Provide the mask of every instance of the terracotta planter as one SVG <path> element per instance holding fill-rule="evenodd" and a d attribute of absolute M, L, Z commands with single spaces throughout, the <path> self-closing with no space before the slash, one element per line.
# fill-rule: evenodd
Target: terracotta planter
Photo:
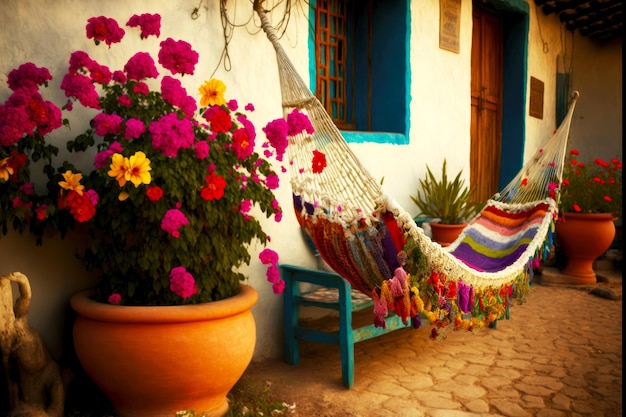
<path fill-rule="evenodd" d="M 258 293 L 251 286 L 243 285 L 241 293 L 229 299 L 198 305 L 154 307 L 119 306 L 99 303 L 89 298 L 90 292 L 82 292 L 72 297 L 71 306 L 78 314 L 73 330 L 75 350 L 84 370 L 109 398 L 118 412 L 125 417 L 172 417 L 179 410 L 194 410 L 197 414 L 206 413 L 210 417 L 223 415 L 228 411 L 227 394 L 240 378 L 251 361 L 256 340 L 255 322 L 250 310 L 258 298 Z"/>
<path fill-rule="evenodd" d="M 453 242 L 454 242 L 459 235 L 464 229 L 467 225 L 467 223 L 457 224 L 442 224 L 438 222 L 432 222 L 430 223 L 432 234 L 432 240 L 438 243 L 442 246 L 449 246 Z"/>
<path fill-rule="evenodd" d="M 564 213 L 563 219 L 557 223 L 556 228 L 557 241 L 561 246 L 566 257 L 566 265 L 561 272 L 571 278 L 569 283 L 576 285 L 590 285 L 596 283 L 596 275 L 593 269 L 593 262 L 608 250 L 615 237 L 615 228 L 614 219 L 611 214 L 592 214 Z"/>

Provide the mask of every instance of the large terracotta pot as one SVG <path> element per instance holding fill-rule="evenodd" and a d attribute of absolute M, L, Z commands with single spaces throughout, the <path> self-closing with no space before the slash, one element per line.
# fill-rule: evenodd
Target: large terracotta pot
<path fill-rule="evenodd" d="M 557 241 L 562 248 L 566 258 L 566 265 L 561 272 L 571 278 L 568 283 L 576 285 L 590 285 L 596 283 L 596 275 L 593 269 L 593 262 L 607 251 L 613 242 L 615 235 L 615 227 L 613 215 L 600 213 L 596 214 L 564 213 L 563 218 L 557 223 L 556 228 Z"/>
<path fill-rule="evenodd" d="M 231 299 L 197 305 L 154 307 L 120 306 L 99 303 L 89 298 L 90 292 L 82 292 L 72 297 L 71 306 L 78 314 L 73 330 L 75 350 L 84 370 L 109 398 L 117 411 L 124 417 L 171 417 L 180 410 L 193 410 L 198 414 L 205 413 L 210 417 L 223 415 L 228 411 L 227 394 L 240 378 L 251 361 L 256 341 L 255 322 L 250 310 L 258 298 L 258 293 L 250 286 L 242 285 L 242 292 Z"/>
<path fill-rule="evenodd" d="M 457 224 L 442 224 L 438 222 L 432 222 L 430 223 L 432 234 L 432 240 L 438 243 L 444 247 L 449 246 L 453 242 L 454 242 L 459 235 L 465 228 L 467 225 L 467 223 Z"/>

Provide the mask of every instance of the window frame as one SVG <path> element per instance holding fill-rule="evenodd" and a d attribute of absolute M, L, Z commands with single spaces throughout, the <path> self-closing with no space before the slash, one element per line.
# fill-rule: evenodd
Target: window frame
<path fill-rule="evenodd" d="M 404 94 L 398 98 L 398 102 L 394 108 L 396 113 L 399 105 L 404 114 L 394 114 L 396 126 L 393 131 L 373 130 L 347 130 L 351 123 L 346 124 L 336 123 L 347 142 L 358 143 L 369 142 L 376 143 L 409 144 L 410 110 L 410 102 L 411 98 L 410 91 L 411 79 L 409 45 L 410 35 L 410 0 L 395 0 L 395 13 L 405 14 L 404 25 L 392 24 L 388 22 L 389 27 L 403 31 L 394 35 L 396 39 L 401 39 L 402 45 L 398 46 L 400 59 L 404 59 L 401 66 L 396 65 L 404 74 L 401 80 L 395 80 L 403 85 Z M 317 86 L 316 35 L 316 24 L 317 16 L 316 9 L 317 1 L 313 0 L 309 4 L 309 10 L 311 23 L 309 27 L 309 73 L 311 90 L 315 92 Z M 349 79 L 343 82 L 345 86 L 354 81 Z M 352 110 L 356 115 L 357 109 L 347 109 L 348 115 Z M 377 39 L 373 38 L 372 43 L 382 39 L 380 34 Z M 386 92 L 384 85 L 375 86 Z M 362 108 L 358 114 L 363 117 L 364 112 Z M 371 84 L 376 83 L 376 78 L 372 77 Z M 349 91 L 343 95 L 349 96 L 353 93 Z M 351 39 L 347 39 L 346 46 L 347 48 Z M 345 55 L 350 56 L 350 51 Z M 351 63 L 346 62 L 346 67 Z M 389 78 L 399 78 L 394 76 Z M 382 93 L 378 93 L 382 98 Z M 364 113 L 368 115 L 372 113 Z"/>

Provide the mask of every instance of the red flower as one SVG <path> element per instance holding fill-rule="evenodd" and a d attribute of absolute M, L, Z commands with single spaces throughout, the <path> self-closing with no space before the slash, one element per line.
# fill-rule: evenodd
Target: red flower
<path fill-rule="evenodd" d="M 578 150 L 574 149 L 573 148 L 570 152 L 571 156 L 572 155 L 578 156 L 580 154 Z"/>
<path fill-rule="evenodd" d="M 224 178 L 215 174 L 216 173 L 209 173 L 205 179 L 207 186 L 201 189 L 201 196 L 205 201 L 214 200 L 219 200 L 224 194 L 224 190 L 226 186 L 226 182 Z"/>
<path fill-rule="evenodd" d="M 156 186 L 149 186 L 146 191 L 147 196 L 150 201 L 155 202 L 161 199 L 163 195 L 163 191 L 160 187 Z"/>
<path fill-rule="evenodd" d="M 456 299 L 457 295 L 457 283 L 454 281 L 449 281 L 445 295 L 446 299 Z"/>
<path fill-rule="evenodd" d="M 575 203 L 572 206 L 573 210 L 577 212 L 581 212 L 581 209 L 579 205 Z"/>
<path fill-rule="evenodd" d="M 233 131 L 233 140 L 232 144 L 234 153 L 239 159 L 243 160 L 253 153 L 254 149 L 254 142 L 250 140 L 250 138 L 246 130 L 242 128 Z"/>
<path fill-rule="evenodd" d="M 321 173 L 327 165 L 326 158 L 325 154 L 314 149 L 313 154 L 312 165 L 312 169 L 313 173 Z"/>
<path fill-rule="evenodd" d="M 223 132 L 227 132 L 231 129 L 232 125 L 232 120 L 229 114 L 225 110 L 218 106 L 212 106 L 207 109 L 204 114 L 205 119 L 210 123 L 211 130 L 216 133 Z"/>
<path fill-rule="evenodd" d="M 74 217 L 76 221 L 80 222 L 84 222 L 90 220 L 94 215 L 96 210 L 92 202 L 85 194 L 81 195 L 74 191 L 70 191 L 65 198 L 65 205 L 69 208 L 70 212 Z"/>

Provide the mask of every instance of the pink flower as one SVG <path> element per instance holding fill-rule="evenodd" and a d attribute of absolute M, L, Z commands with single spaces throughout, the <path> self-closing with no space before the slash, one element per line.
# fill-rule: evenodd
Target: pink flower
<path fill-rule="evenodd" d="M 197 287 L 195 283 L 195 279 L 193 277 L 184 267 L 180 266 L 172 269 L 170 273 L 170 290 L 184 299 L 188 298 L 197 293 Z"/>
<path fill-rule="evenodd" d="M 150 91 L 148 85 L 144 82 L 138 82 L 133 88 L 133 92 L 137 94 L 145 95 L 146 96 L 148 95 Z"/>
<path fill-rule="evenodd" d="M 23 90 L 36 91 L 38 90 L 38 86 L 43 85 L 48 81 L 52 80 L 52 76 L 47 68 L 40 68 L 31 62 L 29 62 L 19 66 L 18 68 L 13 70 L 8 74 L 7 83 L 11 90 L 16 91 L 21 89 Z"/>
<path fill-rule="evenodd" d="M 129 96 L 125 94 L 121 94 L 117 99 L 117 102 L 121 105 L 128 108 L 131 107 L 132 103 L 132 102 Z"/>
<path fill-rule="evenodd" d="M 123 71 L 119 70 L 115 70 L 113 73 L 112 78 L 112 80 L 118 83 L 122 84 L 126 82 L 127 80 L 126 75 Z"/>
<path fill-rule="evenodd" d="M 123 119 L 119 115 L 115 114 L 110 115 L 105 113 L 100 113 L 94 117 L 94 128 L 96 135 L 104 137 L 105 135 L 109 134 L 118 135 L 121 131 Z"/>
<path fill-rule="evenodd" d="M 265 184 L 270 190 L 274 190 L 278 188 L 279 186 L 279 178 L 277 175 L 273 174 L 268 174 L 265 180 Z"/>
<path fill-rule="evenodd" d="M 134 15 L 130 18 L 126 24 L 126 26 L 131 27 L 135 27 L 139 26 L 141 29 L 141 33 L 140 35 L 141 39 L 144 39 L 151 35 L 153 35 L 158 38 L 160 36 L 161 16 L 158 14 L 153 14 L 146 13 L 139 15 Z"/>
<path fill-rule="evenodd" d="M 285 284 L 284 280 L 281 279 L 274 283 L 273 282 L 272 289 L 274 294 L 281 294 L 284 292 Z"/>
<path fill-rule="evenodd" d="M 270 144 L 276 151 L 276 157 L 278 161 L 282 161 L 284 154 L 288 144 L 287 135 L 289 128 L 287 122 L 283 119 L 277 119 L 270 122 L 262 129 L 266 136 Z"/>
<path fill-rule="evenodd" d="M 279 281 L 280 279 L 280 273 L 278 268 L 277 265 L 273 264 L 269 265 L 267 269 L 266 274 L 267 281 L 271 283 L 275 283 Z"/>
<path fill-rule="evenodd" d="M 96 207 L 98 203 L 99 199 L 99 197 L 98 193 L 94 190 L 91 189 L 89 190 L 84 191 L 84 195 L 85 195 L 94 207 Z"/>
<path fill-rule="evenodd" d="M 94 61 L 94 64 L 90 70 L 90 77 L 93 82 L 101 84 L 108 84 L 112 78 L 112 74 L 108 67 L 101 65 Z"/>
<path fill-rule="evenodd" d="M 66 97 L 72 98 L 73 97 L 77 99 L 84 107 L 100 110 L 99 96 L 96 91 L 95 86 L 87 76 L 80 74 L 71 74 L 69 73 L 64 76 L 60 87 L 65 93 Z"/>
<path fill-rule="evenodd" d="M 140 81 L 146 78 L 155 78 L 159 75 L 152 57 L 147 52 L 138 52 L 124 65 L 124 70 L 127 75 L 128 79 Z"/>
<path fill-rule="evenodd" d="M 140 120 L 133 118 L 131 118 L 126 121 L 124 135 L 124 139 L 128 140 L 132 139 L 136 139 L 142 135 L 146 131 L 144 123 Z"/>
<path fill-rule="evenodd" d="M 190 224 L 183 212 L 177 208 L 175 209 L 171 209 L 166 212 L 161 222 L 161 228 L 175 238 L 179 238 L 180 234 L 179 229 L 183 226 Z"/>
<path fill-rule="evenodd" d="M 197 158 L 201 160 L 202 160 L 208 157 L 210 149 L 209 145 L 207 141 L 199 141 L 194 144 L 194 150 Z"/>
<path fill-rule="evenodd" d="M 191 49 L 191 45 L 185 41 L 175 41 L 171 38 L 168 38 L 160 44 L 161 48 L 158 55 L 158 60 L 161 65 L 172 72 L 172 74 L 194 74 L 194 68 L 198 61 L 199 55 L 197 52 Z"/>
<path fill-rule="evenodd" d="M 32 182 L 28 182 L 21 185 L 19 188 L 20 191 L 27 195 L 29 195 L 33 194 L 34 190 L 34 185 Z"/>
<path fill-rule="evenodd" d="M 175 113 L 170 113 L 160 118 L 160 119 L 150 124 L 149 131 L 152 137 L 152 144 L 155 149 L 161 151 L 164 155 L 172 157 L 176 156 L 180 148 L 188 149 L 193 145 L 195 137 L 192 124 L 189 118 L 180 120 Z"/>
<path fill-rule="evenodd" d="M 89 71 L 98 63 L 90 58 L 86 52 L 82 51 L 73 51 L 70 56 L 68 73 L 72 74 L 76 74 L 81 70 L 85 70 Z"/>
<path fill-rule="evenodd" d="M 287 121 L 289 129 L 288 134 L 290 136 L 294 136 L 302 132 L 302 131 L 306 131 L 310 135 L 314 133 L 314 129 L 311 123 L 309 118 L 306 114 L 302 113 L 296 108 L 292 112 L 287 115 Z"/>
<path fill-rule="evenodd" d="M 183 88 L 180 80 L 168 76 L 164 76 L 161 82 L 161 89 L 164 100 L 170 104 L 181 109 L 187 117 L 191 118 L 197 109 L 196 101 L 191 97 L 187 95 L 187 91 Z"/>
<path fill-rule="evenodd" d="M 86 28 L 86 34 L 88 39 L 94 39 L 96 46 L 100 41 L 104 41 L 110 48 L 110 44 L 120 42 L 123 37 L 125 32 L 114 19 L 103 16 L 89 18 Z"/>
<path fill-rule="evenodd" d="M 243 200 L 240 205 L 240 211 L 242 214 L 249 213 L 252 208 L 252 201 L 250 200 Z"/>
<path fill-rule="evenodd" d="M 278 254 L 274 251 L 268 248 L 265 248 L 259 255 L 259 260 L 260 260 L 262 264 L 269 265 L 267 264 L 275 265 L 277 264 L 279 259 Z"/>
<path fill-rule="evenodd" d="M 118 293 L 113 293 L 108 297 L 108 301 L 110 304 L 114 304 L 116 305 L 121 303 L 121 295 Z"/>
<path fill-rule="evenodd" d="M 232 99 L 227 102 L 227 106 L 231 112 L 235 112 L 238 108 L 238 103 L 236 99 Z"/>

